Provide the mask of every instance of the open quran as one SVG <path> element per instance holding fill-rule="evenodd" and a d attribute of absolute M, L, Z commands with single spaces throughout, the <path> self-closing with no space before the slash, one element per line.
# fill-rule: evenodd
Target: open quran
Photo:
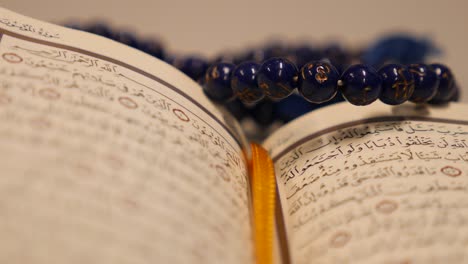
<path fill-rule="evenodd" d="M 170 65 L 134 49 L 101 37 L 28 18 L 0 8 L 0 263 L 297 263 L 301 264 L 346 263 L 468 263 L 468 109 L 467 105 L 452 103 L 441 106 L 407 104 L 391 106 L 378 103 L 363 108 L 341 103 L 319 109 L 288 123 L 271 133 L 262 144 L 250 144 L 238 122 L 227 112 L 207 99 L 199 85 Z"/>

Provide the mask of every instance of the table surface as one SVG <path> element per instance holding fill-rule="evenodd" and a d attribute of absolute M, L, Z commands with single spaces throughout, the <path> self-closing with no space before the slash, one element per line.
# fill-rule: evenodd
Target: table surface
<path fill-rule="evenodd" d="M 336 40 L 352 46 L 368 43 L 388 32 L 408 32 L 418 36 L 431 38 L 443 51 L 443 56 L 434 59 L 449 65 L 455 74 L 462 91 L 462 101 L 468 102 L 468 76 L 463 70 L 468 61 L 468 17 L 465 13 L 468 9 L 468 1 L 460 0 L 453 1 L 429 0 L 424 1 L 408 0 L 377 1 L 373 0 L 339 1 L 263 1 L 241 0 L 231 1 L 209 0 L 185 1 L 165 1 L 135 0 L 131 1 L 113 0 L 82 0 L 78 1 L 48 0 L 35 1 L 27 0 L 2 0 L 0 6 L 39 19 L 59 23 L 73 19 L 88 21 L 94 19 L 105 20 L 117 27 L 127 28 L 145 36 L 160 36 L 171 51 L 210 56 L 225 50 L 237 50 L 273 38 L 290 41 L 304 40 L 319 43 Z"/>

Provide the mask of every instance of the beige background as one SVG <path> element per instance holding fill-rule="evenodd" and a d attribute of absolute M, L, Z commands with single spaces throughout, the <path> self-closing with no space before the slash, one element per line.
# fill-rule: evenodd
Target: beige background
<path fill-rule="evenodd" d="M 47 0 L 1 0 L 1 6 L 33 17 L 52 22 L 62 22 L 71 18 L 86 20 L 97 18 L 106 19 L 116 26 L 124 26 L 146 35 L 153 34 L 162 37 L 170 50 L 188 53 L 200 53 L 204 55 L 211 55 L 227 49 L 239 49 L 262 41 L 272 37 L 281 37 L 291 40 L 303 39 L 318 42 L 333 39 L 338 39 L 348 45 L 357 45 L 369 42 L 388 31 L 404 31 L 430 37 L 443 49 L 444 55 L 436 60 L 446 63 L 452 68 L 463 91 L 463 101 L 468 102 L 468 74 L 464 73 L 468 66 L 468 1 L 421 0 L 363 1 L 334 1 L 328 0 L 316 1 L 259 1 L 239 0 L 231 1 L 209 0 L 187 1 L 157 1 L 79 0 L 75 1 Z"/>

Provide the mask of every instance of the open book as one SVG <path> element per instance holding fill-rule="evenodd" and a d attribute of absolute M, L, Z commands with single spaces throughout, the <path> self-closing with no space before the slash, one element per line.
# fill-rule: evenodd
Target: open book
<path fill-rule="evenodd" d="M 358 107 L 345 103 L 325 107 L 292 121 L 270 135 L 262 145 L 249 145 L 235 119 L 205 98 L 200 86 L 169 65 L 141 52 L 104 38 L 27 18 L 0 8 L 0 263 L 255 263 L 256 249 L 269 245 L 255 245 L 254 234 L 270 230 L 273 243 L 272 263 L 468 263 L 468 106 L 453 103 L 438 107 L 409 104 L 393 107 L 377 103 L 366 107 Z M 255 188 L 270 187 L 269 182 L 252 182 L 253 173 L 267 174 L 257 179 L 276 180 L 276 187 L 258 192 L 271 196 L 251 198 Z M 267 215 L 276 207 L 274 227 L 256 220 L 271 217 L 266 215 L 254 220 L 254 212 L 260 206 Z M 277 189 L 277 200 L 270 193 Z"/>

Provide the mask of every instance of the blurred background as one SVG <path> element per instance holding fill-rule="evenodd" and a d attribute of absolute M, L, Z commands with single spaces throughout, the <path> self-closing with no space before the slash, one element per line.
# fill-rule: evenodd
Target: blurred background
<path fill-rule="evenodd" d="M 126 28 L 140 35 L 159 37 L 170 51 L 188 54 L 198 54 L 210 57 L 227 50 L 241 50 L 270 39 L 281 40 L 288 42 L 307 41 L 311 43 L 325 43 L 331 41 L 338 41 L 348 47 L 367 45 L 388 32 L 406 32 L 422 38 L 430 38 L 443 53 L 439 56 L 430 60 L 447 64 L 454 72 L 462 92 L 462 101 L 468 102 L 468 74 L 464 73 L 468 66 L 468 1 L 460 0 L 445 1 L 435 0 L 418 1 L 404 0 L 380 1 L 365 0 L 345 1 L 304 1 L 257 1 L 243 0 L 229 1 L 211 0 L 183 1 L 137 0 L 129 1 L 107 0 L 84 0 L 74 1 L 52 0 L 1 0 L 2 7 L 42 20 L 58 23 L 73 20 L 78 21 L 103 20 L 118 28 Z"/>

